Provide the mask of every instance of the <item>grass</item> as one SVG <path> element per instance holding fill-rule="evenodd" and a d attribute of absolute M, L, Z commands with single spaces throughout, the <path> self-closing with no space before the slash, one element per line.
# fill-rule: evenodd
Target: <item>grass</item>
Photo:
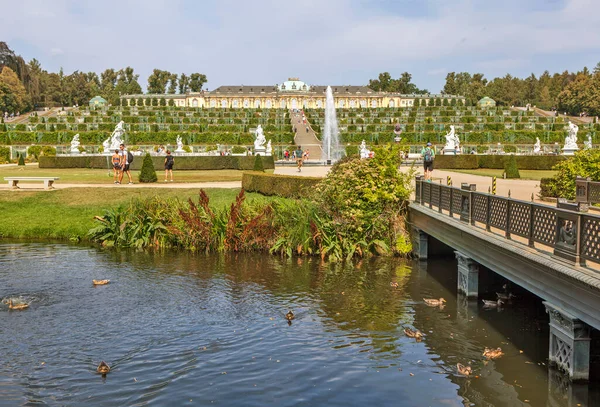
<path fill-rule="evenodd" d="M 0 211 L 2 215 L 0 225 L 0 238 L 55 239 L 67 240 L 72 239 L 84 239 L 89 229 L 94 226 L 93 217 L 97 215 L 103 215 L 104 209 L 128 203 L 135 198 L 149 198 L 157 195 L 164 198 L 177 198 L 181 200 L 186 200 L 190 197 L 197 202 L 199 189 L 137 188 L 123 189 L 101 188 L 69 188 L 51 191 L 0 191 Z M 206 189 L 212 207 L 220 208 L 233 202 L 240 189 Z M 270 199 L 258 194 L 247 193 L 247 200 L 266 200 Z"/>
<path fill-rule="evenodd" d="M 10 166 L 0 166 L 0 181 L 3 177 L 14 176 L 53 176 L 60 177 L 59 183 L 80 184 L 111 184 L 113 181 L 113 170 L 99 169 L 76 168 L 70 169 L 41 169 L 35 164 L 21 167 L 16 165 Z M 233 170 L 174 170 L 173 175 L 176 182 L 190 183 L 195 182 L 216 182 L 241 181 L 242 177 L 243 171 Z M 131 171 L 134 182 L 138 182 L 139 178 L 139 171 Z M 158 179 L 160 183 L 164 178 L 164 171 L 157 171 Z M 124 180 L 127 180 L 127 175 L 124 175 Z M 273 172 L 273 169 L 266 172 Z"/>
<path fill-rule="evenodd" d="M 554 176 L 557 171 L 549 170 L 519 170 L 520 175 L 521 179 L 532 180 L 539 180 L 542 178 L 549 178 Z M 502 169 L 485 169 L 481 169 L 463 170 L 444 170 L 447 171 L 476 175 L 493 177 L 502 178 L 504 170 Z"/>

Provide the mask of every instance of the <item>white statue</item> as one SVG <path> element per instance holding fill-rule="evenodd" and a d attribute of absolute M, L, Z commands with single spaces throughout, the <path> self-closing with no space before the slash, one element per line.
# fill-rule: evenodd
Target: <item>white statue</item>
<path fill-rule="evenodd" d="M 366 144 L 365 140 L 362 140 L 362 142 L 359 148 L 360 155 L 361 159 L 368 158 L 370 152 L 367 147 Z"/>
<path fill-rule="evenodd" d="M 182 138 L 179 134 L 176 139 L 177 150 L 176 148 L 175 152 L 178 153 L 183 153 L 186 151 L 183 149 L 183 145 Z"/>
<path fill-rule="evenodd" d="M 266 142 L 266 141 L 265 137 L 263 133 L 262 126 L 259 124 L 255 132 L 256 139 L 254 143 L 255 149 L 262 150 L 264 150 L 264 146 Z"/>
<path fill-rule="evenodd" d="M 585 150 L 593 148 L 592 147 L 592 139 L 590 134 L 588 132 L 587 140 L 584 141 L 584 148 Z"/>
<path fill-rule="evenodd" d="M 567 150 L 578 150 L 577 142 L 577 138 L 578 126 L 573 123 L 569 120 L 568 127 L 568 134 L 565 140 L 564 148 L 562 149 Z"/>
<path fill-rule="evenodd" d="M 109 136 L 102 144 L 104 153 L 108 153 L 110 149 L 111 143 L 111 139 Z"/>
<path fill-rule="evenodd" d="M 449 151 L 454 151 L 454 152 L 460 148 L 460 141 L 458 137 L 455 133 L 455 130 L 454 125 L 450 125 L 450 132 L 445 135 L 446 140 L 446 144 L 444 148 L 444 152 Z"/>
<path fill-rule="evenodd" d="M 106 153 L 111 152 L 119 148 L 123 141 L 122 137 L 125 132 L 124 127 L 123 129 L 124 122 L 120 121 L 115 128 L 115 129 L 109 138 L 103 142 L 104 152 Z"/>
<path fill-rule="evenodd" d="M 80 153 L 79 149 L 80 143 L 79 138 L 79 134 L 76 134 L 73 138 L 71 142 L 71 148 L 70 150 L 71 154 L 78 154 Z"/>
<path fill-rule="evenodd" d="M 541 145 L 539 137 L 536 137 L 536 143 L 534 144 L 534 148 L 533 152 L 536 154 L 539 154 L 541 151 Z"/>
<path fill-rule="evenodd" d="M 268 140 L 266 148 L 266 154 L 267 156 L 271 156 L 272 154 L 272 149 L 271 140 Z"/>

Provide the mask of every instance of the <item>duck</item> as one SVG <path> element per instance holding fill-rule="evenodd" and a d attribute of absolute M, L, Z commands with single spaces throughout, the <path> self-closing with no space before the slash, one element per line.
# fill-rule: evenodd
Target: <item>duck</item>
<path fill-rule="evenodd" d="M 96 285 L 105 285 L 109 283 L 110 281 L 109 279 L 106 279 L 102 280 L 93 280 L 93 284 Z"/>
<path fill-rule="evenodd" d="M 507 294 L 501 293 L 496 292 L 497 298 L 500 300 L 505 301 L 509 301 L 516 297 L 514 294 L 510 293 Z"/>
<path fill-rule="evenodd" d="M 29 307 L 29 304 L 25 302 L 15 303 L 14 304 L 12 299 L 9 299 L 7 302 L 9 309 L 14 310 L 21 310 L 25 309 Z"/>
<path fill-rule="evenodd" d="M 457 363 L 457 369 L 458 373 L 465 376 L 470 376 L 468 375 L 472 374 L 472 368 L 469 366 L 462 365 L 461 363 Z"/>
<path fill-rule="evenodd" d="M 290 322 L 295 319 L 295 316 L 291 309 L 285 316 L 286 320 Z"/>
<path fill-rule="evenodd" d="M 417 341 L 420 341 L 423 337 L 424 335 L 418 330 L 413 330 L 409 328 L 405 328 L 404 331 L 404 332 L 408 337 L 417 339 Z"/>
<path fill-rule="evenodd" d="M 490 360 L 496 359 L 504 355 L 504 354 L 501 348 L 499 347 L 495 349 L 488 348 L 486 347 L 483 353 L 483 356 Z"/>
<path fill-rule="evenodd" d="M 425 298 L 423 299 L 426 305 L 431 306 L 441 306 L 447 301 L 443 298 L 435 299 L 425 299 Z"/>
<path fill-rule="evenodd" d="M 110 372 L 111 368 L 110 367 L 106 362 L 102 361 L 101 361 L 97 368 L 97 373 L 99 373 L 103 375 L 105 375 Z"/>
<path fill-rule="evenodd" d="M 496 300 L 498 301 L 482 300 L 484 307 L 489 308 L 501 308 L 504 303 L 505 302 L 500 299 Z"/>
<path fill-rule="evenodd" d="M 396 288 L 400 285 L 396 282 L 390 282 L 390 286 L 394 288 Z"/>

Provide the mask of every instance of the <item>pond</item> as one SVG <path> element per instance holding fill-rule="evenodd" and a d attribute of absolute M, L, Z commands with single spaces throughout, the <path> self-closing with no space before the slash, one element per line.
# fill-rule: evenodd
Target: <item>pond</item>
<path fill-rule="evenodd" d="M 456 262 L 452 259 L 422 263 L 390 259 L 375 259 L 349 265 L 323 263 L 317 259 L 286 259 L 265 255 L 194 255 L 187 253 L 138 253 L 59 244 L 5 243 L 0 244 L 0 299 L 20 298 L 30 303 L 29 309 L 15 311 L 0 303 L 0 406 L 29 405 L 116 405 L 331 406 L 493 406 L 546 405 L 551 398 L 558 405 L 569 405 L 562 389 L 549 384 L 547 319 L 539 299 L 520 292 L 511 307 L 490 311 L 456 297 Z M 483 348 L 500 346 L 506 354 L 498 360 L 484 361 Z M 474 372 L 470 379 L 456 374 L 456 363 L 470 364 Z M 426 337 L 419 342 L 404 335 L 404 327 L 420 329 Z M 446 298 L 446 307 L 428 307 L 422 298 Z M 105 361 L 113 368 L 105 378 L 95 372 L 100 361 Z M 91 279 L 111 279 L 108 285 L 94 286 Z M 297 316 L 289 326 L 284 316 L 291 309 Z"/>

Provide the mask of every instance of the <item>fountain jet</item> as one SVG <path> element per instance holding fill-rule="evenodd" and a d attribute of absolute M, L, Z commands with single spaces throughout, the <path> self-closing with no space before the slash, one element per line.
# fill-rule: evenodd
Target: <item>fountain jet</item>
<path fill-rule="evenodd" d="M 341 158 L 341 154 L 339 146 L 339 134 L 335 108 L 333 95 L 331 87 L 329 85 L 326 90 L 325 120 L 322 138 L 322 160 L 327 161 L 335 161 Z"/>

